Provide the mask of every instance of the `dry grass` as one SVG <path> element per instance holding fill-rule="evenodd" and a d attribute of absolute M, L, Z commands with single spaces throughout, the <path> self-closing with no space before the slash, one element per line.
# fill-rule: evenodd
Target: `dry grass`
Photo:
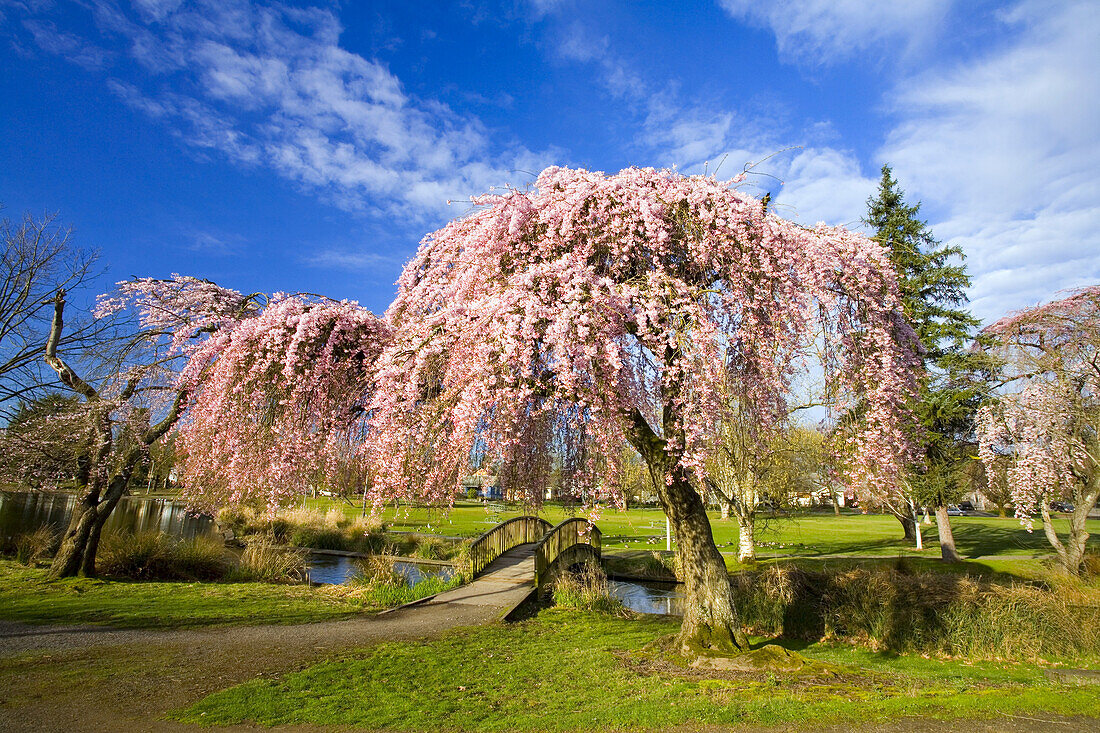
<path fill-rule="evenodd" d="M 129 578 L 137 580 L 213 580 L 223 578 L 227 571 L 224 546 L 220 539 L 208 536 L 202 536 L 187 540 L 180 540 L 159 532 L 111 533 L 102 538 L 97 559 L 97 567 L 100 572 L 110 576 Z"/>
<path fill-rule="evenodd" d="M 553 583 L 552 594 L 555 605 L 566 608 L 596 611 L 614 614 L 624 614 L 623 603 L 610 595 L 607 576 L 597 564 L 587 561 L 578 572 L 563 572 Z"/>
<path fill-rule="evenodd" d="M 297 549 L 291 549 L 277 546 L 273 538 L 266 536 L 259 536 L 252 539 L 247 545 L 241 556 L 237 567 L 232 574 L 235 580 L 255 580 L 271 582 L 302 582 L 306 577 L 306 568 L 307 552 Z"/>
<path fill-rule="evenodd" d="M 739 609 L 746 624 L 759 633 L 814 640 L 836 639 L 901 653 L 932 653 L 980 659 L 1012 659 L 1073 658 L 1100 655 L 1100 592 L 1068 577 L 1042 586 L 1030 584 L 1001 585 L 956 575 L 908 572 L 904 569 L 872 570 L 858 568 L 830 571 L 805 571 L 792 567 L 772 566 L 764 570 L 736 575 L 733 582 Z"/>

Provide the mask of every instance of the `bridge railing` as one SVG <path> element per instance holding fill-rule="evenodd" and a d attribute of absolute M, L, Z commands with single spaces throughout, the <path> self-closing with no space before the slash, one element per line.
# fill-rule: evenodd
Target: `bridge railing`
<path fill-rule="evenodd" d="M 573 518 L 566 520 L 550 529 L 547 533 L 535 546 L 535 573 L 536 585 L 541 587 L 548 571 L 556 559 L 576 545 L 590 545 L 598 559 L 601 553 L 601 540 L 602 534 L 598 527 L 584 518 Z"/>
<path fill-rule="evenodd" d="M 474 540 L 469 549 L 472 576 L 476 576 L 495 559 L 505 552 L 519 545 L 536 542 L 542 539 L 552 526 L 547 520 L 533 516 L 520 516 L 506 521 L 492 528 Z"/>

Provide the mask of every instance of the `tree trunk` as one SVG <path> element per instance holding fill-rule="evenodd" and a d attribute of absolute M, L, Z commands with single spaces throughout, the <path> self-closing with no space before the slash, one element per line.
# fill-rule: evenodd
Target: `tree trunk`
<path fill-rule="evenodd" d="M 720 498 L 719 500 L 721 515 L 721 519 L 725 520 L 729 519 L 732 506 L 732 502 L 724 498 Z"/>
<path fill-rule="evenodd" d="M 98 500 L 90 491 L 82 499 L 74 511 L 59 548 L 53 559 L 48 575 L 52 579 L 75 576 L 80 573 L 85 563 L 85 553 L 90 535 L 96 521 Z"/>
<path fill-rule="evenodd" d="M 1075 492 L 1074 498 L 1074 509 L 1069 518 L 1070 525 L 1069 536 L 1066 542 L 1062 543 L 1058 537 L 1049 514 L 1049 504 L 1045 498 L 1041 503 L 1041 511 L 1044 524 L 1044 532 L 1057 553 L 1061 564 L 1066 571 L 1074 575 L 1080 572 L 1089 536 L 1087 529 L 1087 517 L 1100 499 L 1100 478 L 1096 478 L 1088 489 Z"/>
<path fill-rule="evenodd" d="M 915 523 L 912 517 L 907 517 L 895 515 L 902 526 L 905 540 L 912 542 L 916 542 L 916 528 Z"/>
<path fill-rule="evenodd" d="M 737 520 L 739 533 L 738 556 L 738 562 L 743 563 L 756 561 L 756 557 L 754 535 L 754 516 L 742 516 L 742 512 L 737 512 Z"/>
<path fill-rule="evenodd" d="M 748 640 L 740 625 L 724 560 L 714 542 L 704 503 L 680 469 L 673 469 L 672 483 L 658 486 L 660 496 L 677 542 L 685 594 L 683 620 L 677 643 L 682 653 L 693 656 L 704 650 L 733 654 L 749 651 Z"/>
<path fill-rule="evenodd" d="M 941 559 L 946 562 L 955 563 L 960 562 L 961 558 L 957 552 L 950 522 L 946 507 L 941 505 L 935 508 L 935 513 L 941 551 Z"/>
<path fill-rule="evenodd" d="M 830 493 L 835 517 L 841 515 L 838 493 L 834 488 Z"/>

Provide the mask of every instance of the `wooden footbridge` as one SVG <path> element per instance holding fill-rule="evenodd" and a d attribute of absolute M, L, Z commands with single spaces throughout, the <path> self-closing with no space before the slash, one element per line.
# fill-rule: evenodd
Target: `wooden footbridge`
<path fill-rule="evenodd" d="M 558 575 L 588 560 L 599 562 L 601 554 L 601 532 L 595 525 L 582 518 L 568 519 L 554 526 L 544 519 L 533 516 L 521 516 L 502 522 L 475 539 L 469 550 L 472 567 L 473 582 L 434 597 L 428 605 L 446 604 L 499 606 L 505 616 L 534 593 L 545 593 Z"/>

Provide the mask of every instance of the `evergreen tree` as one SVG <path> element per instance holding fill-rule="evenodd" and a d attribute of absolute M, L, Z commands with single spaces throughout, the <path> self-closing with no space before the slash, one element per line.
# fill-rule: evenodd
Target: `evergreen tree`
<path fill-rule="evenodd" d="M 920 204 L 908 205 L 889 165 L 884 165 L 877 195 L 868 200 L 869 213 L 865 223 L 874 229 L 873 238 L 887 248 L 898 275 L 902 306 L 924 349 L 924 368 L 919 381 L 918 404 L 914 406 L 925 430 L 923 443 L 925 466 L 910 477 L 912 505 L 935 506 L 943 560 L 958 561 L 945 505 L 960 500 L 965 482 L 963 470 L 970 457 L 966 446 L 972 432 L 972 423 L 982 392 L 971 376 L 980 370 L 980 356 L 968 350 L 979 321 L 968 312 L 965 290 L 971 283 L 965 267 L 965 255 L 958 246 L 939 243 L 919 215 Z M 915 537 L 915 518 L 902 521 L 907 537 Z"/>

